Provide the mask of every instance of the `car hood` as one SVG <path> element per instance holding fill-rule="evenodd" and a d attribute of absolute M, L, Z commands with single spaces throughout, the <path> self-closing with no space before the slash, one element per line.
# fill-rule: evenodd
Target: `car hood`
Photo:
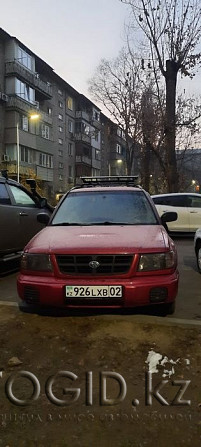
<path fill-rule="evenodd" d="M 33 253 L 53 253 L 57 254 L 70 253 L 92 253 L 113 253 L 152 252 L 168 250 L 170 245 L 170 239 L 163 226 L 157 225 L 146 225 L 128 226 L 124 225 L 112 226 L 100 226 L 81 226 L 77 227 L 71 226 L 64 227 L 54 226 L 48 226 L 35 236 L 28 244 L 25 249 Z"/>

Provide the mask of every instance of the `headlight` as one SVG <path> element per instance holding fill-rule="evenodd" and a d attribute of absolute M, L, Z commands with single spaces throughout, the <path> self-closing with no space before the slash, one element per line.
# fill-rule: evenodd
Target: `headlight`
<path fill-rule="evenodd" d="M 140 256 L 140 258 L 138 267 L 138 271 L 146 271 L 161 270 L 173 268 L 175 265 L 176 260 L 175 256 L 176 256 L 174 252 L 173 251 L 169 251 L 169 252 L 162 253 L 144 254 Z"/>
<path fill-rule="evenodd" d="M 40 271 L 44 271 L 48 272 L 52 271 L 52 265 L 51 263 L 50 256 L 46 254 L 34 254 L 24 253 L 21 260 L 21 269 L 23 270 Z"/>

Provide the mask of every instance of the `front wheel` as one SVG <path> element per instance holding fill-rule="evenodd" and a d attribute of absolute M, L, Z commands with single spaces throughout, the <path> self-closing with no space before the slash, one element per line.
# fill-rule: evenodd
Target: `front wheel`
<path fill-rule="evenodd" d="M 161 304 L 158 308 L 158 313 L 157 311 L 158 315 L 159 315 L 164 317 L 168 315 L 172 315 L 175 311 L 175 301 L 170 303 L 165 304 Z"/>
<path fill-rule="evenodd" d="M 199 244 L 196 248 L 196 254 L 197 264 L 198 272 L 201 273 L 201 244 Z"/>
<path fill-rule="evenodd" d="M 174 314 L 175 310 L 175 301 L 170 303 L 169 303 L 165 305 L 166 312 L 167 316 L 168 314 L 170 315 Z"/>

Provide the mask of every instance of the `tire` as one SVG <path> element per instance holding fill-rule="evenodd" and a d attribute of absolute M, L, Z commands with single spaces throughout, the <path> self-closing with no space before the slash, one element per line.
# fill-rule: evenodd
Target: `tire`
<path fill-rule="evenodd" d="M 196 253 L 197 267 L 199 273 L 201 274 L 201 246 L 200 241 L 198 245 L 197 243 L 196 249 Z"/>
<path fill-rule="evenodd" d="M 175 301 L 170 303 L 169 303 L 165 305 L 166 311 L 166 315 L 170 314 L 168 315 L 170 315 L 174 314 L 175 310 Z"/>
<path fill-rule="evenodd" d="M 168 315 L 172 315 L 175 311 L 175 302 L 176 301 L 165 304 L 162 304 L 158 307 L 157 312 L 157 314 L 164 317 Z"/>
<path fill-rule="evenodd" d="M 32 305 L 30 305 L 24 302 L 20 303 L 18 305 L 19 310 L 24 313 L 36 313 L 36 309 L 37 311 L 36 307 L 35 307 Z"/>

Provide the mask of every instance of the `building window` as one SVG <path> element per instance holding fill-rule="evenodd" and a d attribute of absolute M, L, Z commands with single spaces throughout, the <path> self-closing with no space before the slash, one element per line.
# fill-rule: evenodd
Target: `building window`
<path fill-rule="evenodd" d="M 68 131 L 72 133 L 73 131 L 73 124 L 72 120 L 68 120 Z"/>
<path fill-rule="evenodd" d="M 63 169 L 63 163 L 61 162 L 59 162 L 59 168 L 62 169 Z"/>
<path fill-rule="evenodd" d="M 100 112 L 94 110 L 93 117 L 94 120 L 99 121 L 100 121 Z"/>
<path fill-rule="evenodd" d="M 18 47 L 18 61 L 23 65 L 29 69 L 31 70 L 32 69 L 31 62 L 31 56 L 22 49 L 23 48 Z"/>
<path fill-rule="evenodd" d="M 67 100 L 67 106 L 69 110 L 73 110 L 73 99 L 70 97 L 68 97 Z"/>
<path fill-rule="evenodd" d="M 63 150 L 59 149 L 58 151 L 58 155 L 61 156 L 63 156 Z"/>
<path fill-rule="evenodd" d="M 117 142 L 116 147 L 116 151 L 119 155 L 120 154 L 122 153 L 121 148 L 121 147 Z"/>
<path fill-rule="evenodd" d="M 59 138 L 58 140 L 59 144 L 61 144 L 62 146 L 63 142 L 63 139 Z"/>
<path fill-rule="evenodd" d="M 58 115 L 59 120 L 63 120 L 63 115 L 61 114 Z"/>
<path fill-rule="evenodd" d="M 20 161 L 25 163 L 29 163 L 30 164 L 32 162 L 31 157 L 31 153 L 30 149 L 24 146 L 20 146 Z"/>
<path fill-rule="evenodd" d="M 53 159 L 52 155 L 41 153 L 39 155 L 39 164 L 44 167 L 53 168 Z"/>
<path fill-rule="evenodd" d="M 63 102 L 59 101 L 58 104 L 60 108 L 63 108 Z"/>
<path fill-rule="evenodd" d="M 21 126 L 22 130 L 26 131 L 27 133 L 29 130 L 29 124 L 28 117 L 24 115 L 22 115 L 21 120 Z"/>
<path fill-rule="evenodd" d="M 61 174 L 59 174 L 59 180 L 62 181 L 63 181 L 63 175 Z"/>
<path fill-rule="evenodd" d="M 72 143 L 69 142 L 68 145 L 68 152 L 69 156 L 73 156 L 73 147 Z"/>
<path fill-rule="evenodd" d="M 95 131 L 94 137 L 95 141 L 97 141 L 98 143 L 99 139 L 99 132 Z"/>
<path fill-rule="evenodd" d="M 35 93 L 33 89 L 30 86 L 16 78 L 15 79 L 15 91 L 16 95 L 30 103 L 34 103 L 35 99 Z"/>
<path fill-rule="evenodd" d="M 50 132 L 48 131 L 50 131 L 49 126 L 48 126 L 44 124 L 42 124 L 41 127 L 41 132 L 42 138 L 48 139 L 49 141 L 49 136 Z"/>
<path fill-rule="evenodd" d="M 63 127 L 59 126 L 59 128 L 58 126 L 59 132 L 63 132 Z"/>
<path fill-rule="evenodd" d="M 51 117 L 52 113 L 52 108 L 49 107 L 48 110 L 48 115 L 50 115 Z"/>
<path fill-rule="evenodd" d="M 63 94 L 61 90 L 59 88 L 58 90 L 58 94 L 62 96 Z"/>
<path fill-rule="evenodd" d="M 95 159 L 97 160 L 101 160 L 101 154 L 100 150 L 97 150 L 96 148 L 95 153 Z"/>
<path fill-rule="evenodd" d="M 72 181 L 73 174 L 73 170 L 72 166 L 69 166 L 69 177 Z"/>

